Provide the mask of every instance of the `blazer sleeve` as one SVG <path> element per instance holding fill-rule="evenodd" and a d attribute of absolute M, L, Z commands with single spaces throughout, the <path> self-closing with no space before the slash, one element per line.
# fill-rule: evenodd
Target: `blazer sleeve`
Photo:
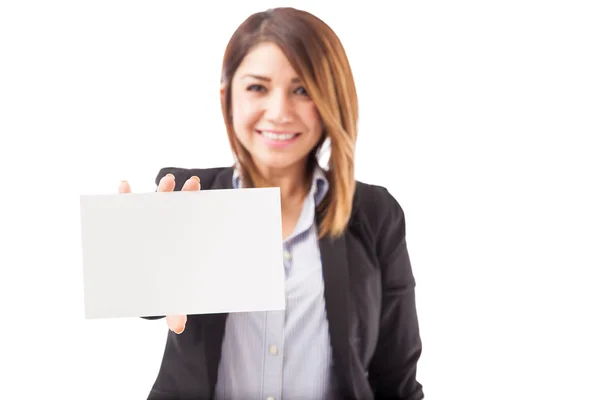
<path fill-rule="evenodd" d="M 369 368 L 369 379 L 377 399 L 419 400 L 424 398 L 422 386 L 416 379 L 417 365 L 422 349 L 415 299 L 415 281 L 407 248 L 404 213 L 401 207 L 388 191 L 384 189 L 385 195 L 379 205 L 388 205 L 386 212 L 382 213 L 382 219 L 378 230 L 377 251 L 382 273 L 382 298 L 379 337 L 377 346 Z"/>

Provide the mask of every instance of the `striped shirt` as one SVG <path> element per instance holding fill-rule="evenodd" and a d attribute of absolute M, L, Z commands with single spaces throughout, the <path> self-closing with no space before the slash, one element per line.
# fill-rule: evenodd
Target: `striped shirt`
<path fill-rule="evenodd" d="M 328 183 L 323 170 L 317 167 L 310 192 L 304 202 L 300 217 L 292 234 L 282 242 L 284 258 L 282 265 L 285 271 L 286 310 L 282 311 L 239 313 L 229 313 L 226 325 L 215 395 L 215 400 L 335 400 L 337 396 L 328 325 L 325 309 L 322 267 L 318 241 L 318 229 L 315 222 L 315 208 L 323 199 L 328 189 Z M 237 172 L 233 183 L 235 189 L 243 186 Z"/>

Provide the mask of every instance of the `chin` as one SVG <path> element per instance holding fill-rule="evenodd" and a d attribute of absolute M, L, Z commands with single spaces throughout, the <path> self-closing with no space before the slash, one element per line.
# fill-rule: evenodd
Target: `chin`
<path fill-rule="evenodd" d="M 255 163 L 260 167 L 275 170 L 282 170 L 290 168 L 298 164 L 302 159 L 302 157 L 292 157 L 281 154 L 282 155 L 278 155 L 258 157 L 255 158 Z"/>
<path fill-rule="evenodd" d="M 256 162 L 259 167 L 262 167 L 271 170 L 284 170 L 289 168 L 293 166 L 294 164 L 295 163 L 264 160 L 257 160 Z"/>

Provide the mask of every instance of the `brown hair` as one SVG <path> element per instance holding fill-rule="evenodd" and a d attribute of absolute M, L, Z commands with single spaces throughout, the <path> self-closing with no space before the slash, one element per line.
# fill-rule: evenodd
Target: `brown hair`
<path fill-rule="evenodd" d="M 323 137 L 309 155 L 308 166 L 310 172 L 318 165 L 317 156 L 326 138 L 330 139 L 330 155 L 328 172 L 329 192 L 317 211 L 321 214 L 320 238 L 328 234 L 335 237 L 342 234 L 350 217 L 355 186 L 354 173 L 354 158 L 358 117 L 358 100 L 352 72 L 344 49 L 338 37 L 328 25 L 310 13 L 292 8 L 276 8 L 250 15 L 235 31 L 226 48 L 223 60 L 221 81 L 223 92 L 221 100 L 223 115 L 231 147 L 239 165 L 244 183 L 248 187 L 256 187 L 264 184 L 248 152 L 241 144 L 234 133 L 231 115 L 231 84 L 234 74 L 244 58 L 253 47 L 261 43 L 270 42 L 279 46 L 301 78 L 321 117 L 325 128 Z"/>

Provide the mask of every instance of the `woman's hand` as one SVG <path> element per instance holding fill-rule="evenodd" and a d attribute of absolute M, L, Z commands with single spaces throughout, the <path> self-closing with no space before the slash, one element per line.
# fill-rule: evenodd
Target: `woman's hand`
<path fill-rule="evenodd" d="M 167 315 L 166 318 L 167 324 L 170 330 L 177 334 L 181 334 L 184 331 L 187 320 L 187 315 Z M 167 174 L 160 180 L 157 191 L 162 192 L 172 192 L 175 187 L 175 177 L 171 174 Z M 195 191 L 200 190 L 200 182 L 199 177 L 193 176 L 184 183 L 182 190 L 187 191 Z M 127 181 L 121 181 L 119 188 L 119 193 L 123 194 L 127 193 L 131 193 L 131 187 Z"/>

